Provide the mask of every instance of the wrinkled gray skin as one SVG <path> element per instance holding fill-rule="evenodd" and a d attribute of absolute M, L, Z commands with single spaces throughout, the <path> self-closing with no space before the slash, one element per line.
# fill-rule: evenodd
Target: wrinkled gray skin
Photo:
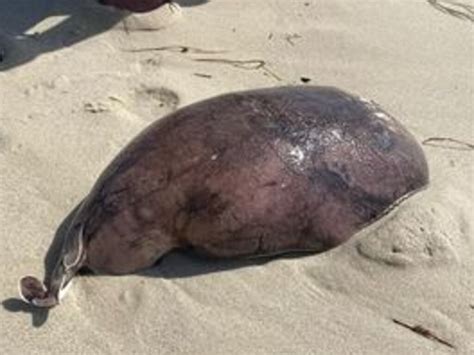
<path fill-rule="evenodd" d="M 293 251 L 324 251 L 341 244 L 362 228 L 387 212 L 396 202 L 428 185 L 428 168 L 423 152 L 414 138 L 394 119 L 375 104 L 333 88 L 304 86 L 266 89 L 228 94 L 186 107 L 152 124 L 124 149 L 103 173 L 75 216 L 56 267 L 46 286 L 31 276 L 22 280 L 21 293 L 26 300 L 39 306 L 52 306 L 58 303 L 60 292 L 81 267 L 86 267 L 98 273 L 117 274 L 132 273 L 151 266 L 169 250 L 192 248 L 207 256 L 221 258 L 278 254 Z"/>

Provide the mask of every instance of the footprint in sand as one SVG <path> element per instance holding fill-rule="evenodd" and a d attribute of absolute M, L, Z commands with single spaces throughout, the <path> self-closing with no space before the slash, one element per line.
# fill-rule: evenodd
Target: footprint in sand
<path fill-rule="evenodd" d="M 153 121 L 167 114 L 176 110 L 180 102 L 180 99 L 177 93 L 172 90 L 165 87 L 157 86 L 148 86 L 144 85 L 136 89 L 135 89 L 133 98 L 134 104 L 129 107 L 134 113 L 148 121 Z"/>
<path fill-rule="evenodd" d="M 130 122 L 139 124 L 150 123 L 176 110 L 180 103 L 180 99 L 177 93 L 170 89 L 161 86 L 141 85 L 140 87 L 133 89 L 127 93 L 122 92 L 112 93 L 108 93 L 107 97 L 99 97 L 93 100 L 84 101 L 83 106 L 83 111 L 94 115 L 106 113 L 120 117 Z"/>
<path fill-rule="evenodd" d="M 143 296 L 142 287 L 136 286 L 135 287 L 131 287 L 128 289 L 124 291 L 119 294 L 118 299 L 119 303 L 121 303 L 121 307 L 125 306 L 126 307 L 128 311 L 134 311 L 134 312 L 138 310 L 143 302 L 142 297 L 143 299 Z"/>
<path fill-rule="evenodd" d="M 357 252 L 362 256 L 374 261 L 394 266 L 404 267 L 424 264 L 433 265 L 456 262 L 465 256 L 469 248 L 465 246 L 473 243 L 469 239 L 470 222 L 468 218 L 468 211 L 460 207 L 469 205 L 468 201 L 459 203 L 458 199 L 464 199 L 457 191 L 431 191 L 423 192 L 407 201 L 387 220 L 376 226 L 374 230 L 364 237 L 356 244 Z"/>

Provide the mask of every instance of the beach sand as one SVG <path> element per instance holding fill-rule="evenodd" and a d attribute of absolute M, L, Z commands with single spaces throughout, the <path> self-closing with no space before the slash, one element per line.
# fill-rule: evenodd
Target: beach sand
<path fill-rule="evenodd" d="M 474 53 L 472 9 L 449 1 L 247 0 L 178 1 L 180 8 L 167 6 L 146 15 L 130 15 L 95 5 L 93 1 L 0 1 L 0 299 L 0 348 L 3 354 L 425 354 L 474 354 L 474 149 L 464 143 L 474 143 Z M 172 254 L 143 275 L 77 277 L 61 305 L 51 310 L 33 310 L 18 300 L 18 280 L 25 275 L 43 276 L 43 261 L 58 226 L 87 193 L 98 176 L 120 149 L 148 124 L 185 105 L 219 94 L 244 89 L 303 83 L 334 86 L 376 101 L 405 125 L 420 142 L 437 136 L 458 141 L 428 140 L 423 146 L 431 169 L 430 187 L 405 201 L 397 209 L 338 248 L 322 254 L 295 258 L 278 258 L 264 264 L 247 266 L 240 262 L 212 262 L 181 253 Z"/>

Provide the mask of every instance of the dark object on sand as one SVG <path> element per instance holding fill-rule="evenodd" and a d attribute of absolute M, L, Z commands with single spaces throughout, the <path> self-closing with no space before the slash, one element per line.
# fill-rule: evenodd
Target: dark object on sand
<path fill-rule="evenodd" d="M 44 285 L 34 277 L 22 278 L 20 287 L 23 298 L 34 305 L 46 307 L 59 303 L 59 295 L 82 266 L 99 273 L 118 274 L 132 273 L 151 266 L 160 258 L 173 249 L 192 248 L 206 256 L 219 258 L 264 256 L 299 251 L 322 252 L 343 243 L 363 227 L 382 216 L 399 201 L 428 185 L 428 168 L 422 149 L 410 133 L 374 103 L 333 88 L 323 87 L 300 86 L 265 89 L 227 94 L 188 106 L 152 124 L 128 145 L 102 174 L 75 214 L 54 270 Z"/>
<path fill-rule="evenodd" d="M 98 0 L 99 3 L 103 5 L 112 6 L 122 10 L 127 10 L 133 12 L 139 13 L 148 12 L 156 9 L 160 7 L 165 4 L 173 2 L 170 0 Z"/>

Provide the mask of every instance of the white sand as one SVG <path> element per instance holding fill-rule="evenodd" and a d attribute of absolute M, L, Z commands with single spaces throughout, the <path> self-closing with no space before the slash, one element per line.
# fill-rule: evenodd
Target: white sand
<path fill-rule="evenodd" d="M 100 172 L 124 145 L 149 123 L 183 105 L 220 93 L 260 87 L 300 83 L 300 77 L 311 78 L 311 84 L 336 86 L 377 101 L 421 140 L 441 135 L 474 144 L 474 47 L 472 22 L 430 5 L 427 1 L 279 0 L 213 0 L 203 5 L 187 6 L 193 1 L 181 1 L 183 10 L 171 12 L 167 6 L 148 15 L 130 17 L 121 22 L 116 13 L 94 6 L 92 1 L 37 1 L 38 6 L 20 12 L 7 1 L 0 1 L 0 44 L 6 54 L 0 77 L 0 294 L 4 307 L 0 308 L 0 347 L 2 354 L 134 354 L 177 353 L 200 354 L 393 354 L 474 353 L 474 151 L 424 146 L 433 180 L 427 190 L 407 200 L 398 209 L 339 248 L 324 254 L 300 258 L 276 260 L 263 265 L 219 271 L 214 263 L 180 254 L 166 258 L 149 276 L 77 277 L 63 303 L 52 311 L 31 313 L 17 301 L 17 279 L 28 274 L 43 276 L 43 260 L 56 228 L 87 192 Z M 55 13 L 29 31 L 40 35 L 20 39 L 13 36 L 34 26 L 24 19 L 37 17 L 39 13 Z M 426 328 L 453 348 L 394 323 L 392 319 Z M 49 30 L 69 13 L 74 14 L 64 29 Z M 217 63 L 221 60 L 265 60 L 263 69 L 257 63 Z M 444 1 L 436 3 L 469 15 L 469 9 Z M 160 51 L 131 52 L 127 50 L 160 47 Z M 178 46 L 190 48 L 185 53 Z"/>

